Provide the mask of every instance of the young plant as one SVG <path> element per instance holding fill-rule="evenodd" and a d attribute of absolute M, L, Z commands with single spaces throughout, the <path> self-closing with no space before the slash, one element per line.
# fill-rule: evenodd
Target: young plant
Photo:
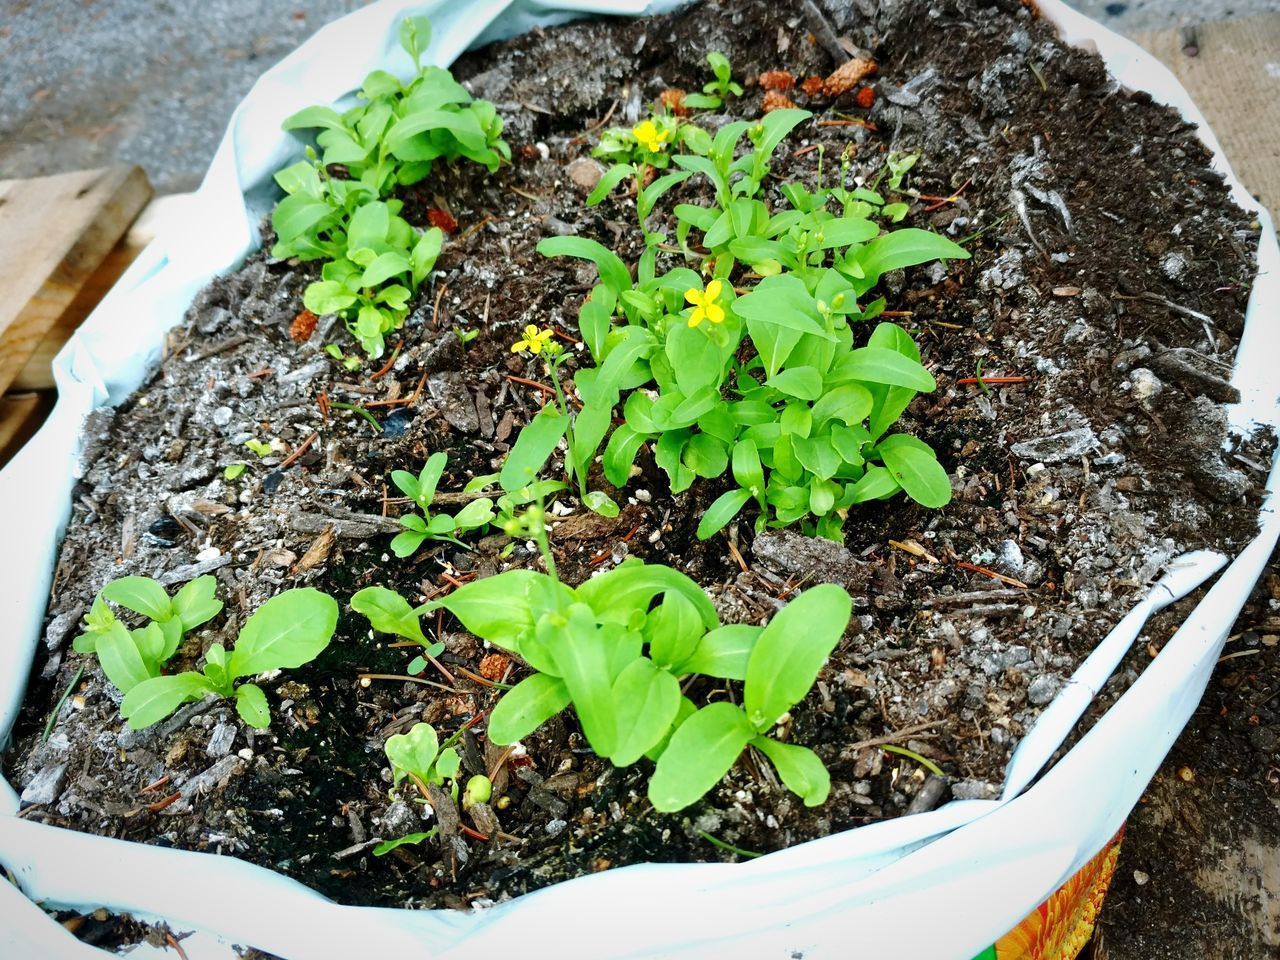
<path fill-rule="evenodd" d="M 825 802 L 830 780 L 821 762 L 811 750 L 768 737 L 784 713 L 804 698 L 847 626 L 852 605 L 845 591 L 827 584 L 801 593 L 768 627 L 720 624 L 713 602 L 693 580 L 671 568 L 630 560 L 574 589 L 559 582 L 541 508 L 533 507 L 511 524 L 508 534 L 536 539 L 548 572 L 517 569 L 469 583 L 440 600 L 405 610 L 414 618 L 446 608 L 473 634 L 523 659 L 535 672 L 505 695 L 489 717 L 488 736 L 496 743 L 514 743 L 572 704 L 591 748 L 617 766 L 628 766 L 646 755 L 658 764 L 648 795 L 658 809 L 671 812 L 694 802 L 713 787 L 750 743 L 772 760 L 785 784 L 811 806 Z M 701 709 L 681 693 L 682 683 L 697 675 L 744 682 L 745 710 L 718 703 Z M 385 604 L 385 588 L 367 588 L 352 599 L 358 611 L 369 597 Z M 691 775 L 699 754 L 706 766 Z"/>
<path fill-rule="evenodd" d="M 124 694 L 143 681 L 160 675 L 162 667 L 179 648 L 184 634 L 213 618 L 222 610 L 223 603 L 215 598 L 217 582 L 213 576 L 205 575 L 187 583 L 171 599 L 162 585 L 150 578 L 139 576 L 124 577 L 108 583 L 96 597 L 85 619 L 85 631 L 73 640 L 73 650 L 85 654 L 95 653 L 105 675 Z M 117 618 L 108 601 L 148 618 L 151 622 L 139 629 L 130 630 Z"/>
<path fill-rule="evenodd" d="M 692 109 L 719 109 L 730 94 L 739 98 L 743 93 L 743 87 L 732 80 L 732 72 L 730 62 L 723 53 L 713 51 L 707 54 L 707 61 L 713 72 L 714 79 L 703 86 L 703 94 L 687 94 L 683 100 L 683 105 Z"/>
<path fill-rule="evenodd" d="M 430 724 L 418 722 L 407 733 L 390 736 L 385 745 L 385 752 L 393 770 L 393 786 L 398 786 L 407 776 L 420 788 L 425 798 L 427 784 L 442 785 L 446 779 L 456 779 L 461 766 L 459 755 L 453 747 L 447 745 L 442 749 L 435 730 Z"/>
<path fill-rule="evenodd" d="M 168 716 L 182 704 L 212 695 L 235 700 L 239 716 L 251 726 L 262 730 L 270 724 L 270 714 L 264 691 L 254 683 L 236 683 L 241 679 L 276 670 L 300 667 L 314 659 L 327 647 L 337 626 L 338 605 L 332 598 L 312 588 L 290 589 L 264 602 L 246 621 L 230 654 L 218 643 L 206 650 L 204 669 L 163 676 L 137 676 L 126 694 L 120 710 L 132 729 L 147 728 Z"/>
<path fill-rule="evenodd" d="M 465 547 L 457 535 L 487 526 L 494 519 L 493 501 L 482 497 L 469 503 L 453 516 L 442 513 L 431 514 L 430 508 L 439 481 L 448 460 L 444 452 L 437 452 L 429 458 L 417 477 L 407 471 L 397 470 L 392 473 L 392 480 L 398 489 L 414 502 L 420 512 L 401 516 L 400 521 L 405 530 L 392 539 L 391 550 L 396 556 L 403 559 L 413 555 L 424 542 L 429 540 L 446 541 Z"/>
<path fill-rule="evenodd" d="M 556 450 L 562 439 L 567 441 L 565 468 L 570 481 L 576 480 L 581 502 L 592 511 L 607 517 L 617 516 L 620 507 L 604 492 L 588 490 L 588 473 L 596 451 L 608 428 L 610 411 L 618 398 L 618 389 L 603 369 L 586 387 L 580 376 L 578 383 L 579 392 L 584 396 L 583 409 L 575 415 L 569 404 L 559 377 L 559 367 L 565 357 L 564 351 L 553 338 L 553 331 L 530 325 L 512 346 L 512 352 L 544 358 L 544 371 L 552 380 L 555 400 L 549 403 L 522 429 L 506 459 L 499 477 L 500 486 L 509 493 L 528 486 Z M 608 403 L 591 402 L 603 393 L 609 398 Z"/>

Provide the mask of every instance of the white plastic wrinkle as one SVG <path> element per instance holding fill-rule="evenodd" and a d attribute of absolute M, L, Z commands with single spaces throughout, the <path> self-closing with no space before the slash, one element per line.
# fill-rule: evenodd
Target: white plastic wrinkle
<path fill-rule="evenodd" d="M 1279 462 L 1271 470 L 1259 535 L 1230 564 L 1140 678 L 1050 770 L 1043 769 L 1153 612 L 1201 585 L 1227 562 L 1209 551 L 1182 556 L 1086 660 L 1024 738 L 1010 762 L 1001 800 L 952 802 L 937 810 L 834 835 L 741 864 L 640 865 L 584 877 L 475 913 L 344 907 L 287 878 L 235 858 L 157 848 L 62 830 L 19 818 L 16 792 L 0 780 L 0 858 L 27 896 L 0 882 L 0 956 L 104 958 L 107 954 L 77 942 L 25 897 L 47 905 L 91 909 L 102 906 L 198 932 L 183 945 L 192 959 L 231 960 L 230 944 L 249 944 L 296 960 L 398 955 L 469 959 L 516 944 L 535 955 L 648 958 L 721 956 L 829 958 L 902 954 L 902 931 L 945 915 L 928 956 L 968 960 L 1021 920 L 1111 839 L 1199 701 L 1229 628 L 1280 535 L 1280 516 L 1274 510 Z M 405 12 L 427 13 L 434 22 L 431 62 L 448 63 L 469 46 L 570 18 L 571 11 L 637 13 L 679 6 L 678 0 L 649 4 L 595 0 L 570 3 L 383 0 L 330 25 L 262 77 L 236 113 L 202 186 L 179 219 L 144 252 L 54 362 L 60 400 L 46 425 L 0 475 L 0 502 L 21 505 L 0 518 L 5 553 L 0 559 L 0 614 L 8 627 L 0 640 L 0 738 L 12 728 L 40 630 L 56 545 L 67 520 L 84 418 L 93 407 L 122 399 L 142 381 L 164 338 L 206 281 L 238 264 L 259 243 L 255 224 L 275 200 L 270 174 L 299 155 L 299 142 L 279 131 L 280 120 L 305 105 L 344 98 L 376 66 L 406 74 L 410 64 L 396 45 L 394 26 Z M 1069 43 L 1097 50 L 1124 88 L 1145 90 L 1196 123 L 1239 202 L 1262 222 L 1258 270 L 1233 380 L 1244 399 L 1231 413 L 1234 425 L 1277 424 L 1277 382 L 1266 367 L 1279 353 L 1280 255 L 1270 219 L 1236 180 L 1202 116 L 1170 73 L 1142 50 L 1054 0 L 1040 0 L 1039 8 Z M 170 956 L 143 946 L 134 956 Z"/>

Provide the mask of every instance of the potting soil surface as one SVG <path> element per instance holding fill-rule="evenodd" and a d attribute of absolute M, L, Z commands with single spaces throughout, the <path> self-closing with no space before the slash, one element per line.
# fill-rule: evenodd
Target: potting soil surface
<path fill-rule="evenodd" d="M 376 362 L 350 373 L 323 350 L 330 341 L 356 351 L 330 317 L 301 344 L 290 335 L 317 266 L 256 256 L 199 295 L 150 379 L 120 407 L 96 413 L 49 607 L 49 624 L 5 774 L 29 793 L 24 816 L 78 830 L 242 857 L 291 875 L 344 903 L 460 908 L 508 898 L 574 876 L 639 862 L 734 859 L 708 838 L 759 853 L 965 797 L 995 797 L 1011 750 L 1073 669 L 1178 553 L 1208 546 L 1231 552 L 1253 534 L 1266 450 L 1227 435 L 1223 403 L 1254 268 L 1257 225 L 1232 205 L 1193 130 L 1170 111 L 1117 88 L 1096 57 L 1066 47 L 1020 2 L 857 3 L 818 23 L 798 3 L 701 4 L 664 18 L 573 23 L 465 55 L 454 73 L 504 114 L 515 161 L 492 176 L 473 166 L 444 171 L 402 194 L 411 223 L 444 209 L 458 224 L 403 330 L 390 371 L 375 380 Z M 407 505 L 388 486 L 392 469 L 416 469 L 435 450 L 450 455 L 440 499 L 457 506 L 468 478 L 492 472 L 546 396 L 544 369 L 509 350 L 527 324 L 552 325 L 571 344 L 595 268 L 537 255 L 536 242 L 556 233 L 595 237 L 634 263 L 642 244 L 625 190 L 595 208 L 583 199 L 603 169 L 589 154 L 605 124 L 632 125 L 664 90 L 700 90 L 708 51 L 724 51 L 747 90 L 727 107 L 730 118 L 760 116 L 762 71 L 789 71 L 799 83 L 783 94 L 815 113 L 778 151 L 768 201 L 782 179 L 830 178 L 848 148 L 854 177 L 874 183 L 890 151 L 921 153 L 902 190 L 912 224 L 965 241 L 973 259 L 889 274 L 879 288 L 940 384 L 909 407 L 901 427 L 929 442 L 953 477 L 953 503 L 933 512 L 901 498 L 852 510 L 842 545 L 780 530 L 753 537 L 750 515 L 704 543 L 693 536 L 700 514 L 727 486 L 709 480 L 674 498 L 647 450 L 627 488 L 611 492 L 623 510 L 605 520 L 561 494 L 552 540 L 561 574 L 573 584 L 633 556 L 681 568 L 714 594 L 723 622 L 763 622 L 803 586 L 842 583 L 854 598 L 853 624 L 785 734 L 819 752 L 833 775 L 829 802 L 808 810 L 750 753 L 705 800 L 677 814 L 657 814 L 644 797 L 650 762 L 618 770 L 589 752 L 572 715 L 555 717 L 513 754 L 485 741 L 481 720 L 460 741 L 464 772 L 494 774 L 494 802 L 463 813 L 439 790 L 431 806 L 390 797 L 385 738 L 426 720 L 448 735 L 495 704 L 499 689 L 469 678 L 517 680 L 527 672 L 443 617 L 436 622 L 449 674 L 402 678 L 415 651 L 393 646 L 345 605 L 356 589 L 381 583 L 411 598 L 438 596 L 455 582 L 538 562 L 530 547 L 493 535 L 395 560 L 387 546 Z M 244 727 L 228 702 L 193 703 L 149 731 L 127 731 L 114 687 L 68 644 L 98 588 L 128 573 L 179 583 L 205 572 L 217 575 L 226 613 L 190 636 L 172 666 L 191 668 L 214 641 L 228 645 L 261 601 L 289 586 L 316 585 L 344 603 L 338 637 L 316 662 L 265 681 L 274 721 L 266 733 Z M 835 99 L 800 86 L 865 50 L 879 71 Z M 320 411 L 318 394 L 343 403 L 411 399 L 370 408 L 380 430 L 352 412 Z M 374 858 L 374 843 L 439 826 L 436 838 Z M 666 195 L 660 210 L 709 194 L 696 176 Z M 1121 691 L 1149 651 L 1144 637 L 1105 695 Z M 945 782 L 883 744 L 902 746 L 946 771 Z M 701 680 L 689 692 L 699 702 L 725 695 L 724 684 Z M 253 438 L 277 446 L 267 458 L 246 453 Z M 61 707 L 55 705 L 81 665 L 84 677 Z M 243 475 L 225 480 L 226 464 L 249 460 Z M 727 118 L 703 113 L 692 118 L 711 130 Z"/>

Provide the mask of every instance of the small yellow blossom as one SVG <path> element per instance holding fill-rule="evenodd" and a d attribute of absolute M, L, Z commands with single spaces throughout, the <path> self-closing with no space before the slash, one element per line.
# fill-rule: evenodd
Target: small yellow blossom
<path fill-rule="evenodd" d="M 652 120 L 646 120 L 633 128 L 632 133 L 636 139 L 649 153 L 657 153 L 665 149 L 667 139 L 670 133 L 666 130 L 659 130 Z"/>
<path fill-rule="evenodd" d="M 697 327 L 705 318 L 714 324 L 720 324 L 725 318 L 724 308 L 715 303 L 722 291 L 723 285 L 721 279 L 714 279 L 706 286 L 705 293 L 693 288 L 686 291 L 685 296 L 686 301 L 696 307 L 688 319 L 689 327 Z"/>
<path fill-rule="evenodd" d="M 541 353 L 550 346 L 548 342 L 553 335 L 553 331 L 549 328 L 540 329 L 535 325 L 527 325 L 523 332 L 523 338 L 512 344 L 511 352 L 527 352 L 536 355 Z"/>

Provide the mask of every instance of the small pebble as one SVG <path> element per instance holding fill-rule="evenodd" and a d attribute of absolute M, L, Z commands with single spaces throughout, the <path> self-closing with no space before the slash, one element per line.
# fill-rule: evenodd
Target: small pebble
<path fill-rule="evenodd" d="M 269 495 L 274 494 L 284 480 L 284 473 L 278 470 L 275 470 L 265 476 L 262 482 L 262 489 L 263 493 Z"/>
<path fill-rule="evenodd" d="M 1139 870 L 1135 870 L 1133 873 L 1133 879 L 1138 886 L 1144 886 L 1149 882 L 1150 878 L 1146 872 Z"/>
<path fill-rule="evenodd" d="M 394 439 L 403 436 L 415 420 L 414 412 L 400 408 L 389 414 L 382 424 L 383 428 L 382 437 L 386 439 Z"/>
<path fill-rule="evenodd" d="M 174 547 L 182 533 L 182 529 L 178 522 L 171 517 L 166 515 L 159 518 L 150 524 L 144 536 L 146 541 L 156 546 L 168 548 Z"/>

